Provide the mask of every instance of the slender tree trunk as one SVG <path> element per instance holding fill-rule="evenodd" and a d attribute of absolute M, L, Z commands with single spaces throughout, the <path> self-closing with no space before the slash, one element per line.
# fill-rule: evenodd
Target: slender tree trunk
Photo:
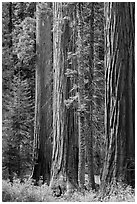
<path fill-rule="evenodd" d="M 106 107 L 105 120 L 106 128 L 106 153 L 102 179 L 103 185 L 114 180 L 122 180 L 130 184 L 131 182 L 131 176 L 129 180 L 127 176 L 131 173 L 134 180 L 134 175 L 135 143 L 135 133 L 134 102 L 134 76 L 135 72 L 134 61 L 134 47 L 135 25 L 135 4 L 126 2 L 127 3 L 105 3 L 105 42 L 106 54 L 105 58 L 106 74 L 106 99 L 105 103 Z M 132 172 L 129 166 L 133 168 Z"/>
<path fill-rule="evenodd" d="M 13 15 L 12 10 L 12 2 L 9 2 L 8 4 L 9 18 L 8 26 L 9 36 L 9 48 L 11 51 L 12 53 L 12 47 L 13 43 L 12 40 L 13 42 L 12 35 L 13 28 L 12 15 Z M 9 163 L 8 167 L 9 175 L 10 182 L 13 182 L 13 168 L 11 164 L 11 163 L 10 159 L 11 161 L 10 156 L 9 154 Z M 10 144 L 9 147 L 9 153 L 10 153 L 12 148 Z"/>
<path fill-rule="evenodd" d="M 51 136 L 52 126 L 51 128 L 52 122 L 52 108 L 51 103 L 52 105 L 51 94 L 52 90 L 51 79 L 52 81 L 51 72 L 51 51 L 52 53 L 51 44 L 51 17 L 49 13 L 48 14 L 48 9 L 50 9 L 50 3 L 45 4 L 39 3 L 37 3 L 37 7 L 36 9 L 37 15 L 36 19 L 37 23 L 36 28 L 36 35 L 37 57 L 36 78 L 36 82 L 35 105 L 35 113 L 34 136 L 34 156 L 36 163 L 34 167 L 33 177 L 37 182 L 39 179 L 40 175 L 43 176 L 44 181 L 46 178 L 48 185 L 50 179 L 51 157 L 52 147 L 51 140 Z M 43 7 L 44 5 L 44 9 L 43 11 Z"/>
<path fill-rule="evenodd" d="M 35 78 L 35 115 L 34 132 L 34 159 L 37 160 L 38 158 L 38 151 L 40 144 L 39 146 L 40 138 L 39 134 L 40 126 L 40 108 L 41 100 L 40 102 L 41 97 L 41 93 L 40 80 L 40 67 L 39 62 L 40 64 L 39 55 L 40 50 L 39 46 L 40 42 L 39 43 L 40 39 L 39 40 L 40 36 L 40 12 L 38 4 L 36 6 L 36 14 L 37 12 L 36 21 L 36 47 L 37 47 L 36 49 L 38 58 L 37 61 L 36 71 Z"/>
<path fill-rule="evenodd" d="M 94 86 L 93 97 L 93 101 L 92 105 L 94 102 L 93 108 L 94 126 L 93 130 L 95 134 L 94 135 L 95 140 L 94 141 L 94 161 L 95 167 L 94 165 L 94 170 L 96 173 L 96 175 L 100 175 L 102 170 L 105 150 L 104 149 L 104 137 L 105 133 L 104 120 L 104 116 L 105 110 L 104 112 L 105 106 L 104 108 L 105 100 L 105 79 L 104 58 L 104 10 L 103 12 L 104 5 L 103 1 L 102 3 L 98 2 L 99 3 L 94 3 L 94 33 L 95 33 L 99 30 L 101 31 L 97 34 L 99 35 L 94 35 L 94 58 L 97 60 L 94 60 L 94 65 L 93 82 Z"/>
<path fill-rule="evenodd" d="M 67 109 L 66 114 L 66 120 L 67 136 L 66 146 L 67 152 L 66 158 L 67 174 L 67 192 L 68 194 L 73 192 L 74 189 L 78 188 L 78 135 L 77 112 L 76 107 L 72 106 L 71 108 Z M 76 19 L 76 4 L 72 6 L 74 7 L 69 7 L 69 14 L 71 13 L 73 14 L 69 16 L 70 18 L 68 26 L 69 33 L 68 31 L 67 37 L 69 34 L 69 39 L 67 44 L 65 44 L 66 46 L 66 58 L 67 60 L 68 58 L 68 52 L 75 53 L 76 49 L 76 27 L 72 30 L 71 26 L 70 28 L 70 23 L 75 21 Z M 71 91 L 76 84 L 76 80 L 75 77 L 67 77 L 66 97 L 66 100 L 70 98 L 71 97 L 75 97 L 76 94 L 76 90 Z M 66 65 L 65 65 L 67 69 L 71 69 L 73 71 L 71 72 L 76 71 L 77 68 L 76 59 L 72 58 L 71 61 L 72 62 L 71 64 L 66 60 Z"/>
<path fill-rule="evenodd" d="M 86 122 L 88 126 L 88 134 L 86 134 L 86 150 L 87 158 L 88 172 L 89 188 L 95 189 L 94 173 L 93 162 L 93 123 L 92 119 L 93 109 L 92 105 L 93 95 L 93 81 L 94 63 L 94 28 L 94 3 L 91 3 L 90 6 L 91 10 L 90 25 L 90 54 L 89 65 L 90 69 L 89 86 L 89 93 L 88 97 L 90 100 L 91 101 L 87 103 L 88 110 Z"/>
<path fill-rule="evenodd" d="M 82 5 L 83 4 L 79 3 L 77 5 L 77 15 L 78 23 L 77 30 L 78 34 L 77 38 L 77 50 L 78 56 L 77 60 L 78 66 L 78 87 L 79 91 L 78 102 L 78 113 L 79 115 L 78 120 L 78 124 L 79 142 L 79 161 L 78 174 L 78 178 L 79 186 L 82 190 L 84 188 L 85 180 L 85 142 L 84 122 L 85 121 L 84 118 L 84 75 L 83 52 L 83 31 L 82 12 Z"/>

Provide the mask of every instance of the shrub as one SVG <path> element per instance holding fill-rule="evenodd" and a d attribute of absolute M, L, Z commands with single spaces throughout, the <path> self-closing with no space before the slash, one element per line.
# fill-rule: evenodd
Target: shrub
<path fill-rule="evenodd" d="M 104 192 L 100 191 L 97 196 L 96 195 L 95 201 L 114 202 L 123 202 L 121 201 L 130 202 L 135 202 L 135 192 L 133 188 L 132 187 L 122 183 L 123 182 L 118 182 L 107 186 L 105 195 Z"/>
<path fill-rule="evenodd" d="M 34 186 L 32 182 L 31 181 L 27 181 L 24 183 L 20 183 L 20 181 L 18 180 L 14 181 L 12 185 L 9 181 L 3 180 L 2 185 L 2 198 L 3 202 L 68 202 L 66 201 L 73 202 L 101 202 L 99 201 L 106 202 L 120 202 L 124 201 L 129 202 L 135 202 L 135 193 L 133 189 L 129 186 L 126 185 L 122 183 L 116 183 L 107 187 L 107 192 L 105 195 L 100 191 L 94 191 L 90 190 L 90 191 L 85 190 L 81 192 L 76 191 L 69 195 L 65 194 L 59 197 L 55 197 L 53 194 L 52 190 L 45 184 L 40 186 Z"/>
<path fill-rule="evenodd" d="M 13 182 L 13 184 L 7 181 L 3 181 L 2 190 L 2 200 L 5 202 L 40 202 L 44 201 L 46 195 L 46 200 L 50 200 L 48 196 L 52 195 L 51 194 L 50 190 L 47 185 L 44 185 L 40 187 L 36 186 L 33 185 L 31 181 L 27 181 L 24 183 L 19 183 L 21 182 L 17 180 Z"/>

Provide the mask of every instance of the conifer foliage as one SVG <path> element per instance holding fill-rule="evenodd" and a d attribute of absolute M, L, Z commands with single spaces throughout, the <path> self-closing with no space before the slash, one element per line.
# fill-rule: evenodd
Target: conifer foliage
<path fill-rule="evenodd" d="M 35 31 L 34 6 L 33 9 L 33 18 L 26 16 L 24 12 L 30 5 L 23 3 L 3 3 L 3 170 L 4 168 L 3 176 L 9 176 L 9 178 L 12 182 L 14 176 L 20 178 L 24 177 L 27 171 L 29 172 L 32 167 L 33 138 L 34 109 L 34 90 L 35 82 L 34 84 L 35 62 Z M 19 13 L 23 11 L 23 16 Z"/>

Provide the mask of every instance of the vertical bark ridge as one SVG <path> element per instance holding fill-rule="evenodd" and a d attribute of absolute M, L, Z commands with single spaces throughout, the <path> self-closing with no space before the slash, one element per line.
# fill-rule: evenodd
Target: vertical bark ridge
<path fill-rule="evenodd" d="M 42 5 L 41 4 L 43 3 L 39 3 L 37 4 L 36 29 L 37 34 L 36 37 L 37 55 L 36 78 L 35 109 L 35 113 L 34 136 L 34 156 L 36 163 L 34 167 L 33 178 L 36 178 L 36 180 L 39 180 L 40 175 L 43 176 L 43 179 L 47 179 L 49 183 L 50 172 L 51 160 L 51 153 L 52 147 L 50 138 L 52 133 L 51 127 L 52 119 L 52 112 L 51 101 L 52 103 L 51 96 L 52 87 L 51 80 L 51 45 L 51 17 L 49 13 L 48 14 L 48 9 L 51 5 L 49 3 Z M 43 6 L 45 6 L 45 10 L 43 12 L 42 7 Z"/>
<path fill-rule="evenodd" d="M 52 164 L 52 175 L 51 186 L 54 185 L 54 181 L 61 175 L 66 176 L 65 161 L 65 154 L 64 156 L 65 150 L 65 120 L 65 107 L 64 102 L 65 98 L 66 86 L 66 79 L 64 76 L 64 69 L 65 71 L 64 62 L 64 45 L 62 42 L 62 37 L 63 17 L 63 12 L 62 3 L 53 3 L 53 55 L 53 143 Z"/>
<path fill-rule="evenodd" d="M 120 179 L 127 181 L 127 166 L 130 161 L 134 160 L 134 116 L 133 118 L 134 95 L 132 91 L 134 86 L 134 13 L 134 3 L 112 3 L 105 3 L 106 25 L 105 30 L 106 38 L 105 42 L 106 50 L 105 60 L 106 70 L 106 102 L 105 100 L 106 108 L 106 137 L 107 141 L 106 148 L 106 153 L 104 169 L 102 178 L 104 182 L 109 182 L 113 179 L 119 180 Z"/>

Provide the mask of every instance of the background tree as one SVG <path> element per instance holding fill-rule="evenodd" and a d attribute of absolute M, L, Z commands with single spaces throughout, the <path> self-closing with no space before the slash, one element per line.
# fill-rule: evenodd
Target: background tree
<path fill-rule="evenodd" d="M 32 122 L 33 118 L 31 112 L 32 112 L 32 108 L 31 93 L 29 89 L 29 86 L 26 80 L 22 81 L 21 81 L 19 77 L 15 77 L 13 81 L 13 91 L 14 97 L 11 97 L 11 98 L 8 105 L 9 105 L 8 110 L 9 108 L 8 115 L 8 120 L 5 121 L 5 126 L 6 132 L 7 134 L 5 139 L 7 148 L 4 151 L 5 158 L 7 158 L 5 162 L 2 164 L 9 169 L 9 174 L 10 178 L 12 178 L 13 173 L 10 174 L 10 172 L 13 172 L 17 174 L 18 178 L 23 178 L 23 175 L 24 177 L 26 171 L 30 171 L 28 170 L 31 169 L 32 161 L 32 133 L 33 135 L 32 126 Z M 21 100 L 21 96 L 22 94 L 22 98 Z"/>
<path fill-rule="evenodd" d="M 134 104 L 135 97 L 134 92 L 134 76 L 135 72 L 134 61 L 134 53 L 135 19 L 134 15 L 135 11 L 135 3 L 105 3 L 105 45 L 106 53 L 105 57 L 106 75 L 106 84 L 105 107 L 105 116 L 106 124 L 105 128 L 106 134 L 106 154 L 102 178 L 103 186 L 109 182 L 109 183 L 114 180 L 118 181 L 121 180 L 130 184 L 134 185 L 134 180 L 135 172 L 134 174 L 135 148 L 135 134 L 134 130 L 135 120 L 134 113 L 135 115 Z"/>
<path fill-rule="evenodd" d="M 96 55 L 95 62 L 94 59 L 95 51 L 93 50 L 96 42 L 96 50 L 100 46 L 104 46 L 98 43 L 98 38 L 94 43 L 94 29 L 98 29 L 100 33 L 100 27 L 94 24 L 94 9 L 97 13 L 100 7 L 103 8 L 103 4 L 98 8 L 95 4 L 94 6 L 90 3 L 82 3 L 81 6 L 80 13 L 82 20 L 83 27 L 81 35 L 82 37 L 81 43 L 78 34 L 79 29 L 78 24 L 78 20 L 79 16 L 76 13 L 78 7 L 77 3 L 67 5 L 69 9 L 68 15 L 71 19 L 71 23 L 70 25 L 72 32 L 69 45 L 68 52 L 68 57 L 67 59 L 69 64 L 67 70 L 66 75 L 70 80 L 66 87 L 69 89 L 68 99 L 64 101 L 66 102 L 67 110 L 72 112 L 74 109 L 75 117 L 75 129 L 78 135 L 78 123 L 80 128 L 83 129 L 82 136 L 87 137 L 85 138 L 86 146 L 84 143 L 84 151 L 87 147 L 87 157 L 84 152 L 84 160 L 86 160 L 86 170 L 89 169 L 88 173 L 90 178 L 89 185 L 94 188 L 94 180 L 93 165 L 95 166 L 97 165 L 93 161 L 93 155 L 96 150 L 95 147 L 95 143 L 100 145 L 101 136 L 98 140 L 95 136 L 96 132 L 95 127 L 97 123 L 94 118 L 99 117 L 99 111 L 97 111 L 95 116 L 95 103 L 94 97 L 96 88 L 95 83 L 99 83 L 94 76 L 94 68 L 96 73 L 97 59 L 99 65 L 99 60 Z M 78 105 L 78 97 L 79 93 L 78 89 L 82 90 L 81 91 L 81 95 L 82 99 L 81 104 Z M 77 64 L 77 63 L 82 64 L 80 72 L 83 73 L 78 75 L 78 68 Z M 78 122 L 78 116 L 80 120 L 80 111 L 82 115 L 83 125 Z M 98 67 L 98 72 L 101 72 L 101 68 L 103 71 L 103 65 Z M 99 86 L 97 91 L 103 94 Z M 81 78 L 81 88 L 79 85 L 80 76 Z M 102 109 L 103 99 L 100 104 L 99 104 Z M 95 167 L 96 172 L 100 172 L 97 167 Z M 102 118 L 101 120 L 100 125 L 104 126 L 101 123 L 103 123 Z M 85 167 L 84 162 L 83 162 L 84 168 L 80 168 L 82 171 Z M 99 19 L 101 19 L 103 13 L 101 13 Z M 101 130 L 103 132 L 100 127 L 100 135 L 102 136 Z M 83 178 L 85 177 L 85 173 L 82 174 Z M 103 75 L 99 78 L 103 80 Z M 71 14 L 71 10 L 73 11 L 73 15 Z M 91 147 L 94 143 L 94 148 Z M 87 170 L 86 171 L 86 179 L 87 177 Z M 72 162 L 74 160 L 70 157 Z M 70 127 L 69 129 L 70 133 L 71 131 Z M 75 135 L 73 138 L 77 138 Z M 99 158 L 101 157 L 99 152 Z M 88 162 L 86 159 L 88 156 Z M 68 125 L 72 128 L 73 126 Z M 91 107 L 93 108 L 91 112 Z M 94 114 L 92 115 L 93 110 Z M 82 182 L 85 184 L 85 181 Z M 73 144 L 75 143 L 73 140 Z M 70 42 L 73 41 L 73 43 Z"/>
<path fill-rule="evenodd" d="M 94 64 L 93 81 L 92 86 L 93 84 L 93 90 L 92 105 L 93 111 L 92 115 L 93 127 L 93 143 L 94 163 L 94 172 L 95 170 L 97 176 L 101 174 L 104 161 L 105 149 L 105 131 L 104 124 L 105 104 L 105 77 L 104 56 L 104 3 L 96 2 L 94 4 L 94 22 L 93 26 L 94 30 L 94 47 L 93 45 L 94 53 Z"/>
<path fill-rule="evenodd" d="M 3 176 L 7 177 L 8 175 L 11 182 L 13 179 L 13 173 L 15 173 L 20 177 L 30 173 L 32 164 L 32 151 L 33 129 L 33 119 L 34 115 L 33 111 L 34 107 L 34 83 L 35 41 L 35 22 L 34 17 L 35 5 L 31 11 L 32 18 L 27 19 L 30 13 L 25 14 L 26 4 L 13 3 L 3 3 L 3 69 L 3 110 L 3 169 L 6 169 L 3 172 Z M 18 14 L 18 9 L 23 10 L 24 15 L 20 17 Z M 8 170 L 8 174 L 5 174 L 6 170 Z M 18 149 L 16 146 L 18 140 Z M 29 7 L 31 3 L 26 5 Z M 16 165 L 20 163 L 22 165 Z M 25 37 L 23 40 L 23 36 Z M 27 57 L 29 54 L 29 58 Z"/>
<path fill-rule="evenodd" d="M 64 104 L 65 102 L 66 110 L 66 124 L 67 130 L 66 128 L 67 133 L 66 144 L 66 155 L 67 187 L 67 192 L 68 194 L 72 192 L 75 188 L 78 188 L 78 125 L 77 104 L 77 77 L 76 79 L 77 72 L 76 51 L 76 38 L 77 34 L 76 19 L 76 3 L 67 3 L 63 5 L 64 15 L 65 31 L 63 35 L 64 40 L 65 56 L 65 74 L 67 82 L 66 87 L 66 94 Z"/>
<path fill-rule="evenodd" d="M 78 22 L 77 31 L 78 34 L 77 39 L 77 59 L 78 69 L 77 67 L 78 73 L 78 108 L 79 114 L 78 121 L 79 147 L 79 161 L 78 178 L 79 186 L 82 190 L 84 188 L 85 180 L 85 154 L 86 156 L 85 147 L 85 141 L 84 122 L 84 113 L 85 109 L 84 96 L 84 77 L 83 54 L 83 30 L 82 11 L 82 3 L 78 3 L 77 6 L 77 24 Z"/>
<path fill-rule="evenodd" d="M 2 94 L 3 100 L 3 118 L 6 111 L 7 107 L 8 95 L 10 92 L 11 88 L 10 83 L 11 85 L 10 80 L 13 75 L 13 63 L 12 46 L 12 15 L 12 3 L 3 3 L 2 7 L 3 11 L 2 16 L 2 26 L 3 24 L 2 31 L 2 62 L 3 80 L 2 88 L 3 90 L 3 96 Z"/>
<path fill-rule="evenodd" d="M 93 157 L 94 151 L 93 147 L 94 139 L 94 135 L 93 126 L 94 128 L 93 119 L 93 94 L 94 86 L 93 82 L 94 66 L 94 22 L 95 4 L 93 3 L 87 3 L 87 5 L 85 5 L 84 12 L 84 22 L 86 19 L 86 22 L 84 26 L 84 37 L 85 35 L 84 42 L 84 50 L 83 54 L 84 58 L 84 83 L 85 95 L 84 97 L 86 105 L 85 118 L 85 132 L 86 156 L 87 162 L 86 164 L 88 176 L 88 188 L 90 188 L 95 189 L 94 172 L 94 162 Z"/>

